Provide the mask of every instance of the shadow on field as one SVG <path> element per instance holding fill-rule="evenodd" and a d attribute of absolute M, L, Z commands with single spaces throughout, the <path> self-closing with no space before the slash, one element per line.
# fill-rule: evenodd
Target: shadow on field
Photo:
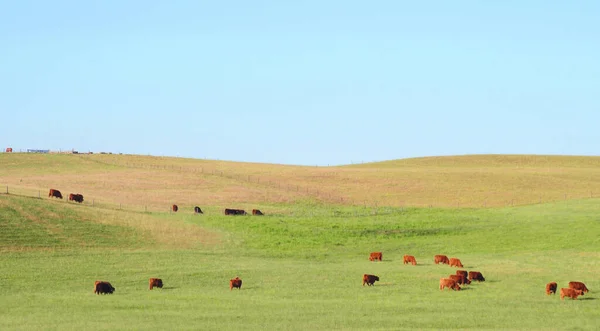
<path fill-rule="evenodd" d="M 169 290 L 176 289 L 179 287 L 169 286 L 168 287 L 166 286 L 161 289 L 163 290 Z"/>
<path fill-rule="evenodd" d="M 576 300 L 583 300 L 581 301 L 586 300 L 586 301 L 589 300 L 596 300 L 596 298 L 592 297 L 580 297 Z"/>

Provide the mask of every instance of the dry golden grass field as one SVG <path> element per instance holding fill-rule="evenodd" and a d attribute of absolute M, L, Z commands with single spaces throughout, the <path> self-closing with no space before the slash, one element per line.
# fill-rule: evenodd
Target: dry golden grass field
<path fill-rule="evenodd" d="M 415 158 L 373 163 L 325 167 L 250 163 L 153 156 L 102 154 L 44 154 L 0 153 L 0 190 L 20 195 L 47 197 L 49 187 L 59 189 L 63 194 L 80 193 L 85 196 L 85 204 L 105 205 L 117 208 L 142 210 L 165 211 L 174 203 L 184 208 L 191 208 L 196 205 L 218 208 L 258 208 L 270 206 L 284 213 L 286 203 L 307 202 L 321 202 L 330 204 L 375 206 L 494 207 L 542 203 L 567 199 L 577 199 L 600 196 L 600 157 L 509 155 L 481 155 Z"/>

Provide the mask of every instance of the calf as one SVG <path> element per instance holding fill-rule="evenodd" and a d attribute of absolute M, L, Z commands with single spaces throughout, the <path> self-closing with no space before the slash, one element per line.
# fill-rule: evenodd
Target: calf
<path fill-rule="evenodd" d="M 177 212 L 178 210 L 178 206 L 174 204 L 172 206 L 172 210 L 173 212 Z"/>
<path fill-rule="evenodd" d="M 589 291 L 585 284 L 581 282 L 574 281 L 570 281 L 572 282 L 569 282 L 569 288 L 577 290 L 581 290 L 581 291 L 586 293 L 589 292 Z"/>
<path fill-rule="evenodd" d="M 547 284 L 546 285 L 546 293 L 547 295 L 554 294 L 556 293 L 557 287 L 557 283 L 555 282 L 551 282 Z"/>
<path fill-rule="evenodd" d="M 569 288 L 561 288 L 560 293 L 561 300 L 564 300 L 564 296 L 572 298 L 574 300 L 576 300 L 579 295 L 582 295 L 583 292 L 580 290 L 573 289 Z"/>
<path fill-rule="evenodd" d="M 456 267 L 460 267 L 462 268 L 463 266 L 460 260 L 461 259 L 455 258 L 450 258 L 449 260 L 449 264 L 451 267 L 456 266 Z"/>
<path fill-rule="evenodd" d="M 370 261 L 374 261 L 379 260 L 377 261 L 382 261 L 382 252 L 371 252 L 369 258 Z"/>
<path fill-rule="evenodd" d="M 203 214 L 202 209 L 201 211 L 200 207 L 196 206 L 194 208 L 194 213 L 199 214 Z"/>
<path fill-rule="evenodd" d="M 150 278 L 149 281 L 149 289 L 151 290 L 155 287 L 161 288 L 163 287 L 163 283 L 162 279 L 158 278 Z"/>
<path fill-rule="evenodd" d="M 255 209 L 253 209 L 252 211 L 252 215 L 263 215 L 265 214 L 260 211 L 261 210 Z"/>
<path fill-rule="evenodd" d="M 412 265 L 416 265 L 417 263 L 415 257 L 410 255 L 404 255 L 403 258 L 403 264 L 406 264 L 411 263 Z"/>
<path fill-rule="evenodd" d="M 373 286 L 375 281 L 379 281 L 379 277 L 374 275 L 364 274 L 363 277 L 362 285 L 364 286 L 366 284 L 369 286 Z"/>
<path fill-rule="evenodd" d="M 437 264 L 441 263 L 444 264 L 449 264 L 449 260 L 447 256 L 445 255 L 435 255 L 434 258 L 434 263 Z"/>
<path fill-rule="evenodd" d="M 440 284 L 439 286 L 442 291 L 445 287 L 458 291 L 462 289 L 460 287 L 457 283 L 457 282 L 451 279 L 445 278 L 441 278 L 440 280 Z"/>
<path fill-rule="evenodd" d="M 485 279 L 481 273 L 477 271 L 470 271 L 468 274 L 468 279 L 472 281 L 475 280 L 479 282 L 484 281 L 485 281 Z"/>
<path fill-rule="evenodd" d="M 233 290 L 231 289 L 236 288 L 241 289 L 242 285 L 242 280 L 238 277 L 237 277 L 233 279 L 230 279 L 230 290 Z"/>

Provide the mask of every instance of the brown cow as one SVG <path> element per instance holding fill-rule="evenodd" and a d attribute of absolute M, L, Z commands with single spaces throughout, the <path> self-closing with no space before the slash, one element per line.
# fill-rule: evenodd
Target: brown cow
<path fill-rule="evenodd" d="M 463 266 L 460 260 L 461 259 L 455 258 L 450 258 L 449 260 L 449 264 L 451 267 L 456 266 L 456 267 L 460 267 L 462 268 Z"/>
<path fill-rule="evenodd" d="M 13 152 L 13 149 L 11 148 L 6 148 L 6 152 L 9 153 Z"/>
<path fill-rule="evenodd" d="M 462 289 L 460 287 L 457 283 L 457 282 L 451 279 L 445 278 L 441 278 L 440 280 L 440 284 L 439 286 L 442 291 L 445 287 L 458 291 Z"/>
<path fill-rule="evenodd" d="M 449 278 L 455 281 L 459 284 L 462 285 L 467 284 L 467 285 L 471 283 L 472 282 L 463 275 L 450 275 Z"/>
<path fill-rule="evenodd" d="M 581 290 L 581 291 L 586 293 L 589 292 L 589 291 L 585 284 L 581 282 L 574 281 L 570 281 L 572 282 L 569 282 L 569 288 L 577 290 Z"/>
<path fill-rule="evenodd" d="M 99 295 L 100 294 L 112 294 L 115 290 L 115 289 L 109 282 L 101 281 L 95 281 L 94 292 L 95 293 Z"/>
<path fill-rule="evenodd" d="M 261 210 L 255 209 L 253 209 L 252 211 L 252 215 L 263 215 L 265 214 L 260 211 Z"/>
<path fill-rule="evenodd" d="M 457 270 L 456 273 L 456 275 L 461 275 L 465 277 L 466 278 L 468 278 L 468 272 L 465 270 Z"/>
<path fill-rule="evenodd" d="M 194 208 L 194 213 L 199 214 L 203 214 L 202 209 L 201 211 L 200 207 L 196 206 Z"/>
<path fill-rule="evenodd" d="M 82 203 L 84 200 L 83 195 L 79 194 L 75 194 L 71 193 L 70 192 L 68 200 L 71 201 L 75 201 L 79 203 Z"/>
<path fill-rule="evenodd" d="M 224 212 L 225 215 L 247 215 L 247 214 L 244 210 L 238 209 L 225 209 Z"/>
<path fill-rule="evenodd" d="M 174 204 L 172 206 L 172 210 L 173 212 L 177 212 L 178 210 L 178 206 Z"/>
<path fill-rule="evenodd" d="M 410 255 L 404 255 L 403 258 L 403 264 L 411 263 L 412 265 L 416 265 L 417 263 L 415 257 Z"/>
<path fill-rule="evenodd" d="M 241 289 L 242 285 L 242 280 L 238 277 L 237 277 L 233 279 L 230 279 L 230 290 L 232 290 L 232 288 L 236 288 Z"/>
<path fill-rule="evenodd" d="M 555 282 L 551 282 L 547 284 L 546 285 L 546 293 L 547 295 L 554 294 L 556 293 L 557 287 L 557 283 Z"/>
<path fill-rule="evenodd" d="M 374 261 L 379 260 L 377 261 L 382 261 L 382 252 L 371 252 L 369 258 L 370 261 Z"/>
<path fill-rule="evenodd" d="M 149 289 L 151 290 L 155 287 L 161 288 L 163 287 L 163 283 L 162 279 L 158 278 L 150 278 L 149 281 Z"/>
<path fill-rule="evenodd" d="M 564 300 L 564 296 L 572 298 L 574 300 L 576 300 L 579 295 L 583 295 L 583 292 L 580 290 L 568 288 L 561 288 L 560 293 L 561 300 Z"/>
<path fill-rule="evenodd" d="M 62 199 L 63 197 L 60 191 L 55 189 L 51 189 L 50 188 L 48 197 L 54 197 Z"/>
<path fill-rule="evenodd" d="M 449 264 L 449 260 L 447 256 L 445 255 L 436 255 L 435 254 L 434 259 L 435 264 L 439 264 L 440 263 L 445 264 Z"/>
<path fill-rule="evenodd" d="M 485 281 L 485 279 L 481 273 L 477 271 L 469 271 L 468 275 L 468 279 L 472 281 L 474 280 L 479 281 L 477 282 Z"/>
<path fill-rule="evenodd" d="M 366 274 L 364 274 L 363 277 L 362 285 L 364 286 L 366 284 L 369 286 L 374 286 L 374 282 L 377 281 L 379 281 L 379 277 L 374 275 Z"/>

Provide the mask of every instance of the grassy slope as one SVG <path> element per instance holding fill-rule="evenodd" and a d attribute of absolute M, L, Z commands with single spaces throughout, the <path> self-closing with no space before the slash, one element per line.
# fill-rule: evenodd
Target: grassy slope
<path fill-rule="evenodd" d="M 283 211 L 282 204 L 315 201 L 341 205 L 463 207 L 502 207 L 510 204 L 519 205 L 598 196 L 600 192 L 600 157 L 483 155 L 469 156 L 420 158 L 338 167 L 309 167 L 128 155 L 40 155 L 0 153 L 0 186 L 8 185 L 11 192 L 35 196 L 47 194 L 48 188 L 57 188 L 65 193 L 76 192 L 84 194 L 88 203 L 105 203 L 117 208 L 119 204 L 128 209 L 166 211 L 173 202 L 191 210 L 193 205 L 240 208 L 270 208 L 277 207 L 276 211 Z"/>
<path fill-rule="evenodd" d="M 352 207 L 321 210 L 313 206 L 299 216 L 227 217 L 215 213 L 199 216 L 188 213 L 168 214 L 150 214 L 105 210 L 30 198 L 0 196 L 3 252 L 0 256 L 2 295 L 0 302 L 0 329 L 295 329 L 412 329 L 416 328 L 595 329 L 600 321 L 600 304 L 597 298 L 600 249 L 600 205 L 598 200 L 571 201 L 515 208 L 478 210 L 390 209 L 385 214 L 362 216 Z M 439 278 L 450 274 L 454 268 L 432 264 L 432 256 L 440 253 L 461 257 L 466 269 L 483 271 L 488 281 L 468 286 L 461 292 L 440 292 L 437 287 Z M 548 297 L 543 293 L 545 283 L 556 280 L 561 288 L 571 280 L 584 280 L 592 292 L 576 301 L 562 301 L 556 296 Z M 110 280 L 117 289 L 115 295 L 98 297 L 91 293 L 95 279 Z M 382 280 L 372 288 L 359 286 L 362 273 L 378 274 Z M 147 291 L 147 277 L 164 277 L 166 289 Z M 226 281 L 238 274 L 244 281 L 243 290 L 230 292 Z M 375 263 L 367 261 L 368 251 L 384 251 L 384 263 Z M 415 255 L 419 263 L 416 267 L 402 265 L 401 258 L 405 253 Z M 61 227 L 65 236 L 51 234 L 54 227 Z M 219 240 L 207 241 L 207 234 L 218 234 Z M 197 229 L 197 237 L 190 238 L 188 230 Z M 191 245 L 195 240 L 204 238 L 204 245 Z M 26 247 L 29 251 L 19 252 L 18 246 Z"/>

